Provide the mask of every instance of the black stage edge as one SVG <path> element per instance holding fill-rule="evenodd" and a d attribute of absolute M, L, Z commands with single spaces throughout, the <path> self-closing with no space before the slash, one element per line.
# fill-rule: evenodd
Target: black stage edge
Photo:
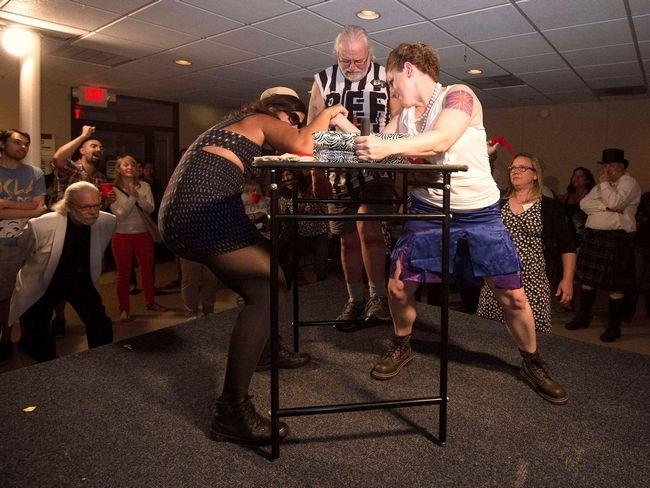
<path fill-rule="evenodd" d="M 557 407 L 542 400 L 518 378 L 519 356 L 505 329 L 498 324 L 451 311 L 449 357 L 449 409 L 447 445 L 439 446 L 433 438 L 437 428 L 437 406 L 286 418 L 292 431 L 279 459 L 269 462 L 269 449 L 249 449 L 226 443 L 215 443 L 207 437 L 217 385 L 222 381 L 228 336 L 237 312 L 233 310 L 172 327 L 108 346 L 0 375 L 0 487 L 212 486 L 455 486 L 576 487 L 645 486 L 649 478 L 649 357 L 579 342 L 556 336 L 540 336 L 540 348 L 555 376 L 565 384 L 570 396 L 567 406 Z M 315 360 L 303 369 L 280 372 L 282 409 L 304 404 L 343 403 L 427 396 L 438 372 L 439 310 L 422 304 L 414 338 L 415 360 L 395 379 L 381 383 L 370 378 L 369 371 L 391 336 L 387 324 L 349 333 L 336 332 L 332 327 L 311 327 L 301 331 L 301 349 L 311 353 Z M 344 284 L 327 280 L 301 289 L 303 320 L 334 319 L 346 297 Z M 266 410 L 269 404 L 269 373 L 256 374 L 252 386 L 256 405 Z M 29 414 L 23 408 L 36 406 Z"/>

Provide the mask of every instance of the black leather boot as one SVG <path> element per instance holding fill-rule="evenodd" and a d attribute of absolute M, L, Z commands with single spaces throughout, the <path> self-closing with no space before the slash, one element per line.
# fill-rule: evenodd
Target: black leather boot
<path fill-rule="evenodd" d="M 574 319 L 567 323 L 564 327 L 568 330 L 576 330 L 582 328 L 588 328 L 590 324 L 590 319 L 592 308 L 596 298 L 597 290 L 593 289 L 589 290 L 581 288 L 580 293 L 580 300 L 579 309 Z"/>
<path fill-rule="evenodd" d="M 614 299 L 610 297 L 608 301 L 608 307 L 609 311 L 608 324 L 605 331 L 600 335 L 600 340 L 604 342 L 612 342 L 621 337 L 621 331 L 620 326 L 626 305 L 624 298 Z"/>
<path fill-rule="evenodd" d="M 243 400 L 233 401 L 225 401 L 220 397 L 216 403 L 216 411 L 212 421 L 210 434 L 213 440 L 233 442 L 246 445 L 259 445 L 271 443 L 271 423 L 269 419 L 261 416 L 256 412 L 251 400 L 252 396 L 246 396 Z M 279 421 L 279 435 L 281 439 L 287 436 L 289 429 L 285 423 Z"/>

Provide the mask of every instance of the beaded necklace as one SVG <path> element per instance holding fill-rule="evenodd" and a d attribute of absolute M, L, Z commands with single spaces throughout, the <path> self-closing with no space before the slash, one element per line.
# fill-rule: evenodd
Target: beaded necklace
<path fill-rule="evenodd" d="M 440 83 L 437 83 L 431 96 L 422 115 L 415 119 L 416 129 L 417 127 L 418 132 L 422 132 L 426 123 L 429 114 L 432 108 L 440 93 L 442 86 Z"/>

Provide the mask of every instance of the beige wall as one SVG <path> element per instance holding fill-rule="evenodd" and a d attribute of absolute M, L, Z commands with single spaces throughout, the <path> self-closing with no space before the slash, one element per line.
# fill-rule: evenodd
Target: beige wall
<path fill-rule="evenodd" d="M 629 173 L 636 177 L 644 191 L 650 190 L 650 99 L 584 103 L 493 109 L 486 109 L 484 118 L 488 137 L 501 136 L 507 140 L 516 152 L 523 151 L 531 152 L 541 157 L 545 163 L 545 183 L 555 191 L 563 194 L 575 166 L 586 166 L 598 177 L 600 167 L 596 162 L 601 158 L 602 150 L 609 147 L 621 148 L 630 162 Z M 512 161 L 506 149 L 500 149 L 497 164 L 502 171 Z"/>
<path fill-rule="evenodd" d="M 192 104 L 179 104 L 179 148 L 188 147 L 196 138 L 200 134 L 217 123 L 227 112 L 211 106 Z"/>

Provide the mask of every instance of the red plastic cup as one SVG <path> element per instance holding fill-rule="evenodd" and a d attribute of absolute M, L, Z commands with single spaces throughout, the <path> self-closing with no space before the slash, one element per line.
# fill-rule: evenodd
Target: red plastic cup
<path fill-rule="evenodd" d="M 261 196 L 261 194 L 257 192 L 252 192 L 251 195 L 251 200 L 253 204 L 255 204 L 259 203 Z"/>
<path fill-rule="evenodd" d="M 104 198 L 108 198 L 109 193 L 111 192 L 113 188 L 113 184 L 111 183 L 101 183 L 100 186 L 101 191 L 102 195 Z"/>

